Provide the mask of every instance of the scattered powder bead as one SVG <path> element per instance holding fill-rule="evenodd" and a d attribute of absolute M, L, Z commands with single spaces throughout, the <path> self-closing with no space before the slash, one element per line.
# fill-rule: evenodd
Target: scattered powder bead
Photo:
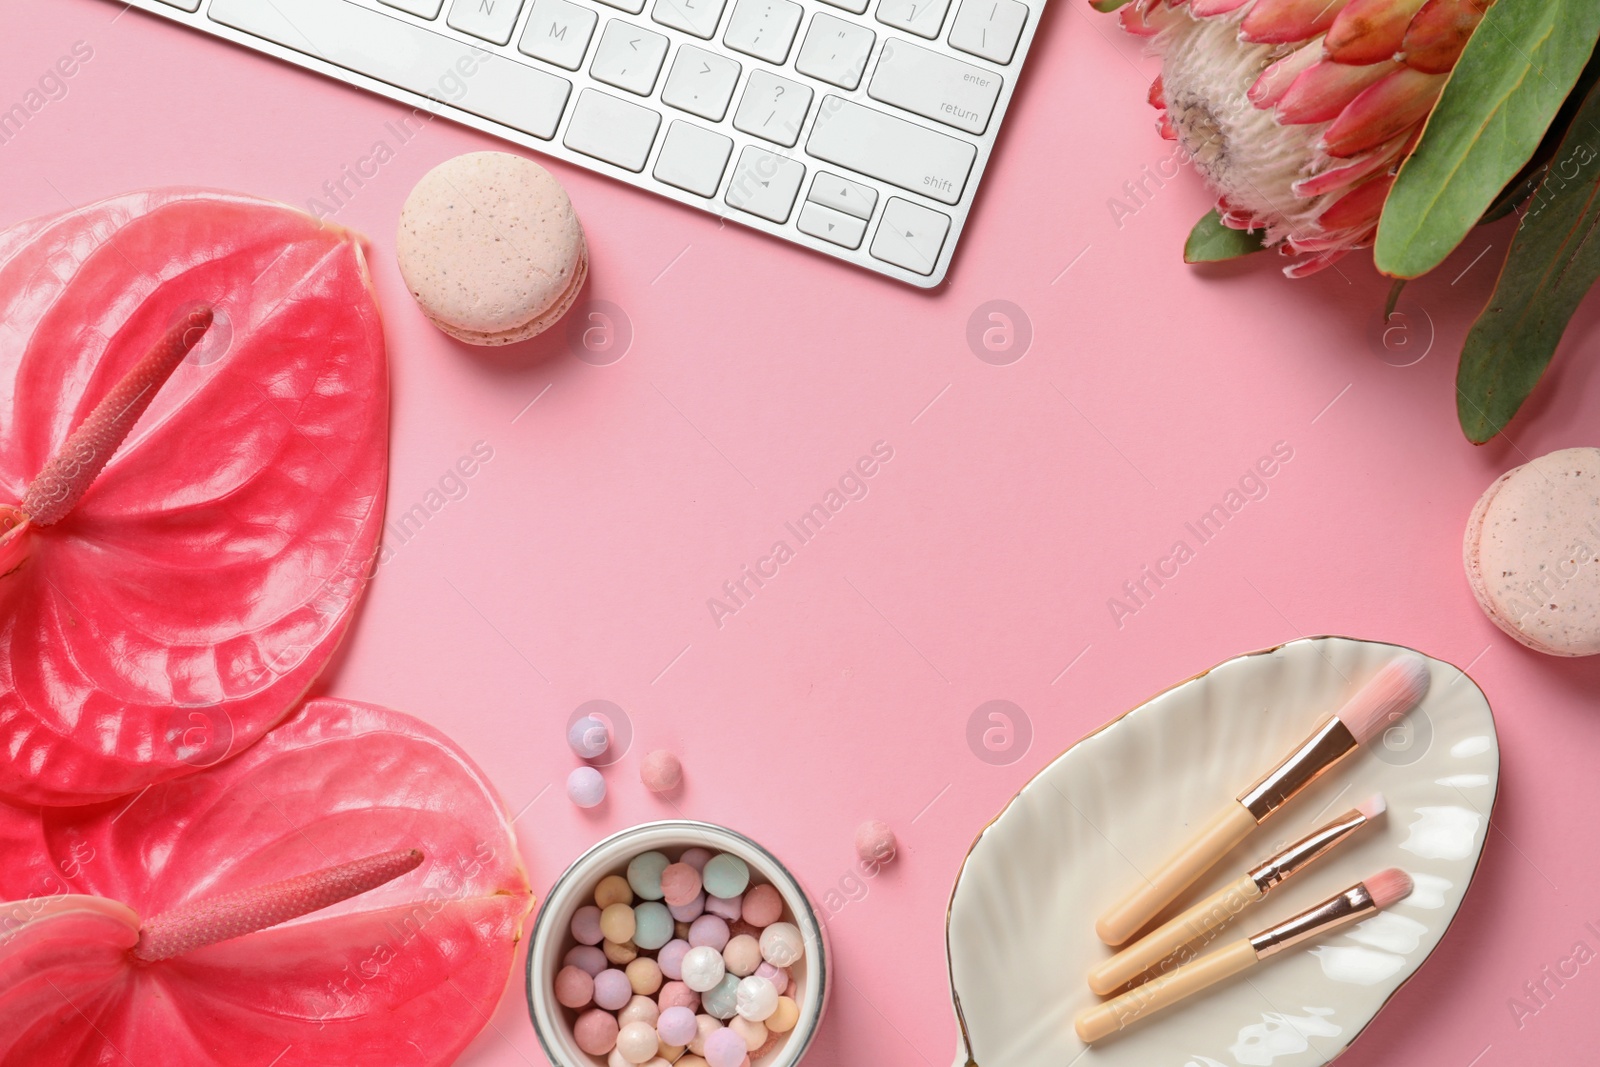
<path fill-rule="evenodd" d="M 881 866 L 893 861 L 897 852 L 897 841 L 892 829 L 884 822 L 877 820 L 871 820 L 861 824 L 855 835 L 855 848 L 859 859 L 865 864 Z"/>
<path fill-rule="evenodd" d="M 624 967 L 638 957 L 637 947 L 630 941 L 617 943 L 607 940 L 602 943 L 602 952 L 609 963 L 619 967 Z"/>
<path fill-rule="evenodd" d="M 659 750 L 648 753 L 641 764 L 641 780 L 647 789 L 655 793 L 667 793 L 677 788 L 682 779 L 682 765 L 678 758 L 671 753 L 663 750 Z"/>
<path fill-rule="evenodd" d="M 736 1011 L 741 1018 L 754 1022 L 762 1022 L 771 1017 L 777 1008 L 779 994 L 772 982 L 765 978 L 752 975 L 741 980 L 738 987 L 736 1001 Z M 763 1028 L 763 1042 L 765 1038 L 765 1028 Z"/>
<path fill-rule="evenodd" d="M 659 1039 L 653 1026 L 643 1022 L 632 1022 L 620 1028 L 620 1032 L 617 1038 L 616 1048 L 630 1064 L 642 1064 L 655 1057 L 659 1047 Z"/>
<path fill-rule="evenodd" d="M 595 889 L 595 903 L 602 910 L 614 904 L 632 904 L 634 900 L 633 892 L 627 879 L 619 875 L 610 875 L 600 881 Z"/>
<path fill-rule="evenodd" d="M 678 1006 L 661 1011 L 657 1024 L 658 1036 L 663 1043 L 676 1046 L 686 1046 L 699 1033 L 694 1012 L 690 1008 Z"/>
<path fill-rule="evenodd" d="M 666 906 L 658 902 L 651 901 L 640 904 L 633 912 L 635 921 L 635 931 L 632 940 L 640 950 L 653 951 L 659 949 L 672 939 L 674 932 L 674 923 Z"/>
<path fill-rule="evenodd" d="M 768 1036 L 767 1028 L 760 1022 L 749 1020 L 736 1015 L 728 1024 L 728 1028 L 734 1031 L 743 1039 L 747 1053 L 753 1053 L 760 1049 L 766 1044 Z"/>
<path fill-rule="evenodd" d="M 662 986 L 663 974 L 657 960 L 646 957 L 639 957 L 626 965 L 625 972 L 635 993 L 644 996 L 651 996 L 657 993 Z"/>
<path fill-rule="evenodd" d="M 702 889 L 688 904 L 674 906 L 669 903 L 669 910 L 675 920 L 682 922 L 691 922 L 705 913 L 706 896 Z"/>
<path fill-rule="evenodd" d="M 604 723 L 592 716 L 584 716 L 575 721 L 568 730 L 568 742 L 574 753 L 581 759 L 594 759 L 604 754 L 609 748 L 609 736 Z"/>
<path fill-rule="evenodd" d="M 786 992 L 790 981 L 788 969 L 775 967 L 771 964 L 763 961 L 755 971 L 755 975 L 766 979 L 773 984 L 776 991 L 780 996 Z"/>
<path fill-rule="evenodd" d="M 780 996 L 773 1014 L 764 1022 L 771 1033 L 787 1033 L 792 1030 L 799 1020 L 799 1009 L 797 1003 L 791 998 L 787 996 Z"/>
<path fill-rule="evenodd" d="M 746 934 L 731 938 L 723 951 L 723 958 L 727 972 L 740 978 L 752 976 L 762 961 L 760 945 L 756 938 Z"/>
<path fill-rule="evenodd" d="M 745 1041 L 738 1033 L 726 1028 L 722 1028 L 711 1034 L 704 1040 L 705 1058 L 710 1067 L 740 1067 L 745 1060 L 748 1052 Z"/>
<path fill-rule="evenodd" d="M 660 901 L 663 897 L 662 877 L 670 862 L 663 853 L 652 851 L 635 856 L 630 862 L 627 869 L 627 880 L 632 890 L 640 899 L 650 901 Z"/>
<path fill-rule="evenodd" d="M 732 898 L 740 896 L 749 885 L 749 866 L 739 857 L 724 853 L 715 856 L 707 862 L 702 873 L 703 883 L 708 894 L 715 897 Z"/>
<path fill-rule="evenodd" d="M 592 945 L 581 944 L 575 946 L 567 952 L 563 960 L 563 966 L 577 966 L 592 977 L 607 968 L 608 962 L 602 950 Z"/>
<path fill-rule="evenodd" d="M 742 898 L 738 896 L 726 898 L 708 895 L 705 904 L 706 912 L 732 922 L 740 919 L 742 915 Z"/>
<path fill-rule="evenodd" d="M 757 928 L 763 928 L 782 919 L 784 905 L 781 895 L 775 887 L 769 884 L 763 884 L 752 887 L 744 894 L 742 902 L 742 916 L 743 921 Z"/>
<path fill-rule="evenodd" d="M 702 882 L 701 873 L 693 867 L 681 862 L 668 865 L 661 874 L 660 881 L 664 901 L 668 906 L 675 907 L 687 906 L 697 899 L 702 891 Z"/>
<path fill-rule="evenodd" d="M 659 1009 L 653 1000 L 646 996 L 635 995 L 629 1002 L 618 1014 L 618 1021 L 620 1026 L 625 1027 L 631 1023 L 643 1021 L 654 1028 L 659 1016 Z"/>
<path fill-rule="evenodd" d="M 737 992 L 740 980 L 736 975 L 726 974 L 712 990 L 702 992 L 702 1002 L 704 1011 L 717 1019 L 725 1021 L 730 1019 L 737 1013 Z"/>
<path fill-rule="evenodd" d="M 767 927 L 762 933 L 760 940 L 761 957 L 776 967 L 790 967 L 802 958 L 804 949 L 801 934 L 797 927 L 788 922 L 778 922 Z"/>
<path fill-rule="evenodd" d="M 605 939 L 601 926 L 601 908 L 594 906 L 586 906 L 578 909 L 574 914 L 570 927 L 571 934 L 580 945 L 595 946 Z"/>
<path fill-rule="evenodd" d="M 595 807 L 604 801 L 606 794 L 606 786 L 603 776 L 593 767 L 581 766 L 572 770 L 567 782 L 567 792 L 570 800 L 579 807 L 587 809 Z"/>
<path fill-rule="evenodd" d="M 608 969 L 593 978 L 593 999 L 597 1006 L 608 1011 L 618 1011 L 627 1005 L 634 996 L 632 986 L 624 972 L 616 969 Z"/>
<path fill-rule="evenodd" d="M 616 943 L 623 943 L 633 940 L 637 925 L 634 909 L 630 905 L 618 903 L 605 907 L 600 916 L 600 926 L 605 940 Z"/>
<path fill-rule="evenodd" d="M 663 946 L 658 953 L 656 960 L 662 974 L 668 979 L 676 981 L 682 979 L 682 961 L 692 946 L 686 940 L 674 939 Z"/>
<path fill-rule="evenodd" d="M 727 944 L 731 936 L 727 923 L 722 919 L 713 915 L 706 915 L 696 920 L 691 924 L 687 940 L 692 947 L 709 947 L 720 953 Z"/>
<path fill-rule="evenodd" d="M 590 1055 L 601 1056 L 607 1055 L 615 1046 L 620 1029 L 615 1018 L 605 1010 L 591 1009 L 579 1016 L 574 1025 L 574 1038 L 580 1049 Z"/>
<path fill-rule="evenodd" d="M 692 990 L 703 994 L 716 988 L 726 975 L 726 969 L 721 953 L 716 949 L 709 946 L 700 946 L 691 949 L 686 955 L 682 963 L 683 982 Z"/>
<path fill-rule="evenodd" d="M 587 1007 L 593 1002 L 594 986 L 594 978 L 586 970 L 573 966 L 566 966 L 559 971 L 555 978 L 554 989 L 557 1002 L 570 1009 L 581 1009 Z"/>
<path fill-rule="evenodd" d="M 700 996 L 681 981 L 675 980 L 664 984 L 658 996 L 658 1006 L 663 1012 L 673 1007 L 684 1007 L 695 1013 L 701 1006 Z"/>

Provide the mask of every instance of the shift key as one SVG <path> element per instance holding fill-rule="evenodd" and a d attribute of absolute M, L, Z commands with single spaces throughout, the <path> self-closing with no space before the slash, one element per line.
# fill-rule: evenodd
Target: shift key
<path fill-rule="evenodd" d="M 975 146 L 970 143 L 829 94 L 824 98 L 806 149 L 810 155 L 951 205 L 959 203 L 977 155 Z"/>

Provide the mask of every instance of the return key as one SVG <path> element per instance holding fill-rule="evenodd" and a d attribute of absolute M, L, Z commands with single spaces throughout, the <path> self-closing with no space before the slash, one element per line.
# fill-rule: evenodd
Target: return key
<path fill-rule="evenodd" d="M 990 121 L 1004 80 L 1000 75 L 898 39 L 890 39 L 885 44 L 868 92 L 872 98 L 973 134 L 983 134 Z"/>

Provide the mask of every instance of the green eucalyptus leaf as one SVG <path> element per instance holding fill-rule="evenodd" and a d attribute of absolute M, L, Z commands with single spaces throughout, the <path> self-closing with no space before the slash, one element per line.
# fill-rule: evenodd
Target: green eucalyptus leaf
<path fill-rule="evenodd" d="M 1600 36 L 1600 4 L 1593 0 L 1499 0 L 1488 11 L 1467 45 L 1438 102 L 1414 153 L 1404 162 L 1383 210 L 1374 253 L 1379 270 L 1396 277 L 1416 277 L 1436 267 L 1463 239 L 1532 156 L 1589 59 Z"/>
<path fill-rule="evenodd" d="M 1101 12 L 1112 12 L 1126 5 L 1131 0 L 1091 0 L 1091 6 Z"/>
<path fill-rule="evenodd" d="M 1458 371 L 1458 417 L 1468 439 L 1484 444 L 1503 429 L 1535 387 L 1550 362 L 1572 315 L 1600 274 L 1600 104 L 1600 87 L 1591 89 L 1537 190 L 1526 204 L 1505 265 L 1489 304 L 1468 333 Z"/>
<path fill-rule="evenodd" d="M 1186 242 L 1184 253 L 1185 262 L 1194 263 L 1220 261 L 1238 258 L 1260 251 L 1264 248 L 1262 231 L 1243 231 L 1223 225 L 1219 210 L 1213 209 L 1196 224 Z"/>

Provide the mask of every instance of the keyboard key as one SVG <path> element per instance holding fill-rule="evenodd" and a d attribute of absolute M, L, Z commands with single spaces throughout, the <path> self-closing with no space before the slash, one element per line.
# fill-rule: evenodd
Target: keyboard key
<path fill-rule="evenodd" d="M 856 14 L 861 14 L 865 12 L 868 6 L 869 0 L 821 0 L 821 2 L 826 3 L 834 7 L 849 11 Z"/>
<path fill-rule="evenodd" d="M 765 70 L 757 69 L 752 72 L 734 119 L 736 129 L 791 148 L 797 142 L 808 112 L 813 93 L 809 87 L 774 75 Z"/>
<path fill-rule="evenodd" d="M 450 27 L 492 43 L 502 45 L 508 42 L 520 11 L 522 0 L 453 0 L 446 22 Z"/>
<path fill-rule="evenodd" d="M 520 52 L 572 71 L 580 69 L 598 18 L 593 10 L 565 0 L 534 0 L 530 17 L 518 46 Z"/>
<path fill-rule="evenodd" d="M 1016 0 L 963 0 L 949 37 L 950 46 L 959 50 L 1004 65 L 1011 62 L 1030 13 L 1026 5 Z"/>
<path fill-rule="evenodd" d="M 814 15 L 795 63 L 796 71 L 848 90 L 853 90 L 859 86 L 876 38 L 871 29 L 822 13 Z"/>
<path fill-rule="evenodd" d="M 876 17 L 880 22 L 932 40 L 938 36 L 951 0 L 880 0 Z"/>
<path fill-rule="evenodd" d="M 894 196 L 888 202 L 870 251 L 874 257 L 923 275 L 931 275 L 936 265 L 950 227 L 950 219 L 943 214 Z"/>
<path fill-rule="evenodd" d="M 690 45 L 684 45 L 678 51 L 662 92 L 662 99 L 666 104 L 719 123 L 725 116 L 742 69 L 739 63 L 724 56 Z"/>
<path fill-rule="evenodd" d="M 188 12 L 194 12 L 198 10 L 200 4 L 200 0 L 164 0 L 162 1 L 172 6 Z M 437 5 L 434 12 L 437 13 Z"/>
<path fill-rule="evenodd" d="M 725 200 L 732 207 L 780 224 L 786 222 L 792 210 L 805 174 L 805 166 L 790 158 L 753 146 L 746 146 L 742 151 L 733 173 Z"/>
<path fill-rule="evenodd" d="M 669 47 L 668 37 L 614 18 L 606 25 L 589 72 L 598 81 L 644 96 L 652 92 Z"/>
<path fill-rule="evenodd" d="M 597 90 L 585 89 L 580 95 L 563 141 L 568 148 L 634 172 L 642 171 L 661 121 L 659 113 L 652 109 L 628 102 Z"/>
<path fill-rule="evenodd" d="M 803 232 L 848 249 L 859 248 L 865 233 L 867 222 L 861 219 L 808 200 L 802 207 L 797 223 L 798 228 Z"/>
<path fill-rule="evenodd" d="M 730 48 L 775 64 L 783 64 L 786 60 L 801 21 L 803 10 L 800 5 L 789 0 L 738 0 L 724 36 L 724 43 Z"/>
<path fill-rule="evenodd" d="M 988 126 L 1003 83 L 1000 75 L 904 41 L 891 39 L 884 46 L 867 92 L 872 98 L 974 134 L 982 134 Z"/>
<path fill-rule="evenodd" d="M 207 13 L 212 20 L 405 90 L 422 95 L 545 140 L 553 138 L 572 89 L 570 81 L 344 0 L 212 0 Z"/>
<path fill-rule="evenodd" d="M 379 0 L 385 5 L 431 20 L 437 17 L 441 9 L 443 0 Z M 198 9 L 200 0 L 183 0 L 182 6 L 191 11 Z"/>
<path fill-rule="evenodd" d="M 599 2 L 632 14 L 638 14 L 642 12 L 646 0 L 597 0 Z"/>
<path fill-rule="evenodd" d="M 708 40 L 714 36 L 727 0 L 657 0 L 651 14 L 653 21 Z"/>
<path fill-rule="evenodd" d="M 878 198 L 878 192 L 871 187 L 845 179 L 826 171 L 821 171 L 813 182 L 808 200 L 864 220 L 870 219 Z"/>
<path fill-rule="evenodd" d="M 715 195 L 733 148 L 732 139 L 682 120 L 676 120 L 671 123 L 653 172 L 655 178 L 669 185 L 708 198 Z"/>
<path fill-rule="evenodd" d="M 975 145 L 832 95 L 825 97 L 806 148 L 810 155 L 952 205 L 960 201 L 977 154 Z"/>

